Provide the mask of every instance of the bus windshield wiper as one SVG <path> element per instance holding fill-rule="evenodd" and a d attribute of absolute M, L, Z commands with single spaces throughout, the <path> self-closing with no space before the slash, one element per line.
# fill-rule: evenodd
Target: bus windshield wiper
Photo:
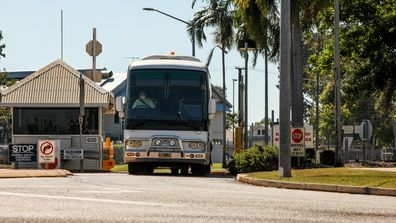
<path fill-rule="evenodd" d="M 201 128 L 200 128 L 189 123 L 182 118 L 181 113 L 182 112 L 177 112 L 177 115 L 179 119 L 180 120 L 183 122 L 178 122 L 178 124 L 182 124 L 183 125 L 191 128 L 197 131 L 201 131 Z"/>
<path fill-rule="evenodd" d="M 134 129 L 138 127 L 142 126 L 148 123 L 154 123 L 158 121 L 156 120 L 142 120 L 142 121 L 131 126 L 133 130 Z"/>

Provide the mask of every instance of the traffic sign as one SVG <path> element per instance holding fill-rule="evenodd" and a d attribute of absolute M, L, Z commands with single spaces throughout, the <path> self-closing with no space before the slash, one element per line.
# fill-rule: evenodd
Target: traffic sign
<path fill-rule="evenodd" d="M 51 140 L 40 140 L 38 144 L 38 153 L 39 163 L 55 163 L 55 150 L 56 152 L 55 142 Z"/>
<path fill-rule="evenodd" d="M 64 160 L 79 160 L 84 159 L 84 151 L 81 149 L 71 148 L 69 149 L 64 149 Z"/>
<path fill-rule="evenodd" d="M 28 162 L 36 162 L 37 160 L 37 145 L 35 144 L 9 144 L 9 151 L 8 155 L 9 159 L 9 162 L 21 163 Z"/>
<path fill-rule="evenodd" d="M 93 47 L 94 41 L 92 40 L 90 41 L 86 44 L 86 52 L 91 56 L 95 55 L 94 54 L 93 51 Z M 96 45 L 95 56 L 98 56 L 102 51 L 102 46 L 100 42 L 98 41 L 96 41 Z"/>
<path fill-rule="evenodd" d="M 304 128 L 291 128 L 291 156 L 302 157 L 306 156 L 305 155 L 305 138 L 304 134 L 305 130 Z"/>
<path fill-rule="evenodd" d="M 373 128 L 371 122 L 368 120 L 363 120 L 360 126 L 359 127 L 359 135 L 361 139 L 367 141 L 371 139 L 373 132 Z"/>

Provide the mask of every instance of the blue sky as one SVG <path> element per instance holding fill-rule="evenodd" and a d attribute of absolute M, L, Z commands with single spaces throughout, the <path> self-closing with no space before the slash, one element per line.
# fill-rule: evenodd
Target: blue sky
<path fill-rule="evenodd" d="M 191 0 L 119 0 L 115 1 L 93 0 L 42 0 L 38 1 L 22 0 L 1 0 L 0 29 L 3 33 L 2 43 L 6 43 L 5 58 L 0 58 L 0 68 L 8 70 L 37 70 L 55 60 L 60 58 L 60 12 L 63 8 L 64 18 L 64 61 L 76 68 L 91 68 L 92 61 L 85 51 L 85 45 L 92 37 L 92 27 L 97 28 L 97 39 L 103 44 L 103 52 L 97 59 L 97 67 L 104 67 L 115 72 L 126 72 L 127 67 L 131 60 L 125 57 L 142 57 L 152 54 L 167 54 L 172 51 L 179 55 L 191 55 L 191 43 L 188 37 L 185 24 L 177 21 L 155 12 L 142 11 L 143 7 L 151 7 L 175 16 L 184 20 L 190 20 L 196 11 L 203 5 L 200 0 L 197 1 L 198 5 L 191 10 Z M 249 70 L 249 123 L 261 120 L 264 116 L 264 64 L 261 58 L 256 67 Z M 226 56 L 226 71 L 227 99 L 232 103 L 232 79 L 237 77 L 237 71 L 235 67 L 244 65 L 244 60 L 234 47 Z M 278 70 L 276 65 L 272 64 L 269 67 L 269 117 L 271 114 L 271 110 L 275 110 L 275 117 L 278 117 L 279 105 L 279 91 L 275 86 L 278 81 Z M 210 67 L 213 85 L 222 85 L 221 54 L 218 50 L 214 55 Z M 208 41 L 203 48 L 196 48 L 196 57 L 205 62 L 210 49 L 214 46 L 211 36 L 211 29 L 207 30 Z"/>

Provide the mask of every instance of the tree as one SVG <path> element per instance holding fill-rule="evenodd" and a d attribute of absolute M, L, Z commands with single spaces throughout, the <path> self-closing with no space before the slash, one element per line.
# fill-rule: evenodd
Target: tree
<path fill-rule="evenodd" d="M 380 146 L 392 145 L 393 140 L 391 122 L 396 116 L 396 97 L 395 93 L 396 83 L 396 78 L 394 74 L 396 57 L 396 45 L 394 38 L 396 31 L 396 2 L 391 0 L 378 1 L 372 0 L 353 0 L 351 1 L 343 1 L 341 5 L 341 60 L 342 82 L 342 109 L 343 124 L 352 125 L 357 125 L 364 119 L 369 119 L 373 123 L 374 131 L 377 135 L 377 141 Z M 331 144 L 334 133 L 334 93 L 333 84 L 325 80 L 333 80 L 332 66 L 333 62 L 333 43 L 332 38 L 333 20 L 333 10 L 331 6 L 319 13 L 312 32 L 303 32 L 304 44 L 308 58 L 306 72 L 309 79 L 313 79 L 317 73 L 324 82 L 321 83 L 323 90 L 320 98 L 322 119 L 320 123 L 321 135 L 327 137 Z M 305 87 L 304 91 L 309 97 L 314 98 L 314 84 L 310 81 Z"/>
<path fill-rule="evenodd" d="M 4 50 L 5 46 L 5 44 L 1 44 L 1 40 L 3 39 L 2 32 L 1 30 L 0 33 L 0 58 L 3 57 L 5 57 L 5 54 L 1 52 Z"/>
<path fill-rule="evenodd" d="M 3 128 L 1 139 L 2 139 L 2 143 L 5 143 L 5 138 L 10 138 L 11 128 L 11 120 L 12 116 L 11 109 L 9 108 L 1 107 L 0 110 L 0 124 Z M 4 70 L 3 72 L 0 72 L 0 87 L 4 87 L 12 85 L 16 81 L 11 81 L 7 79 L 7 74 Z M 4 48 L 5 48 L 5 44 L 0 44 L 0 58 L 6 56 L 3 52 Z M 0 33 L 0 42 L 3 38 L 1 30 Z"/>
<path fill-rule="evenodd" d="M 279 54 L 279 37 L 280 33 L 279 22 L 279 13 L 277 7 L 277 2 L 274 0 L 270 1 L 258 0 L 254 1 L 246 0 L 237 0 L 235 1 L 239 11 L 241 23 L 240 27 L 243 27 L 242 32 L 242 38 L 246 38 L 246 36 L 250 36 L 257 42 L 260 47 L 259 52 L 264 55 L 265 67 L 265 121 L 265 133 L 268 134 L 268 61 L 276 62 Z M 256 64 L 257 58 L 257 50 L 254 59 L 254 65 Z M 266 139 L 265 143 L 268 143 Z"/>
<path fill-rule="evenodd" d="M 225 58 L 226 50 L 231 48 L 233 42 L 234 30 L 233 25 L 233 21 L 232 0 L 206 0 L 208 4 L 201 11 L 196 12 L 193 19 L 188 26 L 188 31 L 191 36 L 195 34 L 198 45 L 202 48 L 203 43 L 206 39 L 205 29 L 210 27 L 215 29 L 214 34 L 214 40 L 217 45 L 216 47 L 220 46 L 222 53 L 222 62 L 223 84 L 223 89 L 226 89 L 225 78 Z M 226 112 L 223 112 L 223 142 L 226 142 Z M 225 147 L 225 143 L 223 143 L 223 166 L 225 166 Z M 223 103 L 225 106 L 226 95 L 224 90 L 223 93 Z M 193 0 L 192 7 L 194 7 L 196 0 Z M 210 59 L 213 52 L 214 48 L 211 54 L 210 52 Z"/>

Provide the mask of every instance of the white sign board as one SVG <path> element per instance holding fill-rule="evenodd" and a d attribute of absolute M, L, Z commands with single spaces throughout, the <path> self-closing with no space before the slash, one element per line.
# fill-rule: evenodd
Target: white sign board
<path fill-rule="evenodd" d="M 298 157 L 304 157 L 305 155 L 305 136 L 304 138 L 305 132 L 304 128 L 291 128 L 291 156 Z"/>
<path fill-rule="evenodd" d="M 305 140 L 305 148 L 314 148 L 313 138 L 314 136 L 313 126 L 311 125 L 305 125 L 305 136 L 304 134 Z M 279 125 L 274 125 L 273 128 L 273 134 L 272 138 L 273 142 L 273 146 L 277 146 L 279 149 L 280 141 L 280 134 Z"/>
<path fill-rule="evenodd" d="M 273 144 L 273 146 L 277 146 L 279 149 L 280 143 L 280 134 L 279 125 L 273 125 L 273 132 L 272 130 L 273 134 L 272 138 Z"/>
<path fill-rule="evenodd" d="M 47 163 L 55 163 L 56 153 L 57 148 L 56 147 L 56 142 L 52 140 L 39 140 L 38 143 L 38 160 L 40 164 L 42 163 L 46 164 Z"/>
<path fill-rule="evenodd" d="M 313 126 L 311 125 L 304 125 L 305 131 L 305 148 L 314 148 L 313 137 L 314 137 L 314 133 Z"/>
<path fill-rule="evenodd" d="M 354 134 L 354 126 L 352 125 L 343 125 L 342 128 L 344 132 L 344 134 Z"/>
<path fill-rule="evenodd" d="M 64 157 L 63 155 L 64 160 L 77 160 L 84 159 L 84 153 L 82 149 L 79 149 L 72 148 L 68 149 L 64 149 L 64 154 L 63 152 Z"/>

